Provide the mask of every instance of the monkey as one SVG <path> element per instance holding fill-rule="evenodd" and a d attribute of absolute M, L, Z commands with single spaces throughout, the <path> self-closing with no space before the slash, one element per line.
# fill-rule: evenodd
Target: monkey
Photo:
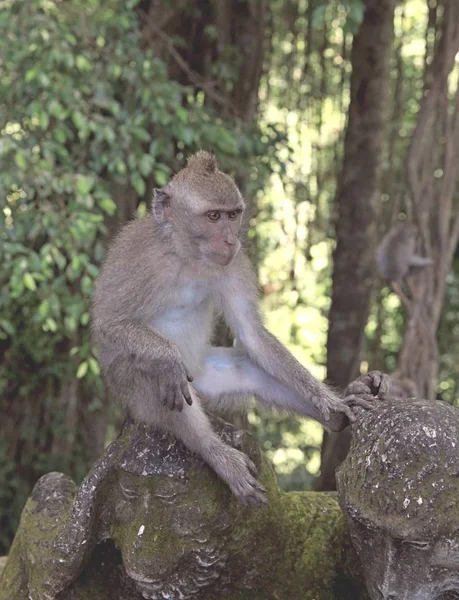
<path fill-rule="evenodd" d="M 126 224 L 110 246 L 98 277 L 92 303 L 92 334 L 107 389 L 126 407 L 131 418 L 172 434 L 184 443 L 187 448 L 201 456 L 246 506 L 259 506 L 266 502 L 266 491 L 258 481 L 256 467 L 244 453 L 224 443 L 213 431 L 201 397 L 210 411 L 246 409 L 253 396 L 265 406 L 311 417 L 338 431 L 354 420 L 353 409 L 358 405 L 370 409 L 372 397 L 363 394 L 342 399 L 330 388 L 316 380 L 264 326 L 258 304 L 258 290 L 254 270 L 241 246 L 240 234 L 245 202 L 233 179 L 218 169 L 215 155 L 202 151 L 188 158 L 187 165 L 162 188 L 154 191 L 151 209 L 147 216 Z M 231 348 L 211 347 L 214 318 L 222 314 L 235 336 L 238 344 Z"/>
<path fill-rule="evenodd" d="M 386 235 L 384 236 L 377 249 L 376 259 L 378 270 L 381 276 L 393 282 L 398 282 L 406 278 L 411 268 L 429 266 L 433 261 L 429 258 L 420 257 L 415 254 L 416 235 L 417 231 L 416 227 L 412 224 L 404 222 L 400 222 L 392 227 Z"/>

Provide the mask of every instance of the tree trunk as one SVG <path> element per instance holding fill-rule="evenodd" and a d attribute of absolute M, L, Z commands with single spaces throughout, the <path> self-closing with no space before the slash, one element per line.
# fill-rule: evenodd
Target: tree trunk
<path fill-rule="evenodd" d="M 329 318 L 327 370 L 327 381 L 343 390 L 359 374 L 359 366 L 374 279 L 374 256 L 376 237 L 376 217 L 381 175 L 381 158 L 385 127 L 385 112 L 389 81 L 389 60 L 393 34 L 394 0 L 365 0 L 365 13 L 361 27 L 353 42 L 351 61 L 353 70 L 351 80 L 351 97 L 348 122 L 344 145 L 344 160 L 336 200 L 338 211 L 331 306 Z M 346 454 L 349 444 L 349 433 L 326 435 L 322 450 L 322 472 L 317 488 L 323 490 L 336 489 L 334 471 Z"/>
<path fill-rule="evenodd" d="M 459 50 L 459 5 L 456 0 L 446 0 L 443 4 L 443 17 L 440 22 L 433 56 L 430 68 L 426 69 L 424 86 L 425 92 L 421 103 L 406 162 L 406 167 L 409 198 L 409 214 L 420 230 L 421 252 L 433 258 L 434 266 L 414 273 L 408 280 L 409 294 L 407 321 L 398 367 L 402 377 L 408 377 L 416 383 L 421 396 L 433 400 L 436 395 L 436 380 L 438 365 L 436 335 L 444 299 L 447 277 L 459 239 L 459 204 L 457 195 L 459 148 L 459 85 L 455 90 L 455 98 L 450 76 Z"/>

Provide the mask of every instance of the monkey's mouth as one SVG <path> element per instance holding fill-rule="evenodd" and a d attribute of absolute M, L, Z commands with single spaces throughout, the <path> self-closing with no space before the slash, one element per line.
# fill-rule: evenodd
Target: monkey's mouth
<path fill-rule="evenodd" d="M 207 262 L 213 265 L 222 266 L 228 266 L 232 262 L 236 255 L 238 251 L 231 251 L 227 253 L 213 252 L 205 255 L 206 261 Z"/>

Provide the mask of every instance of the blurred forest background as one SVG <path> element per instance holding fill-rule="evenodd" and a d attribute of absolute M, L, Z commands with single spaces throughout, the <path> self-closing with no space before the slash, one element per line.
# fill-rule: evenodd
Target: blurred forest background
<path fill-rule="evenodd" d="M 51 470 L 63 471 L 79 482 L 103 448 L 117 433 L 121 416 L 105 397 L 97 360 L 89 341 L 89 300 L 106 245 L 124 222 L 147 211 L 153 187 L 160 187 L 198 149 L 214 150 L 222 168 L 234 174 L 250 206 L 246 246 L 258 271 L 267 325 L 313 373 L 342 389 L 366 369 L 382 369 L 415 386 L 424 397 L 459 402 L 459 220 L 457 178 L 459 155 L 459 3 L 455 0 L 182 0 L 0 0 L 0 447 L 0 554 L 6 553 L 27 495 L 38 477 Z M 258 439 L 274 463 L 284 489 L 332 489 L 334 468 L 346 450 L 346 435 L 325 436 L 317 423 L 266 417 L 254 410 L 248 417 Z M 418 225 L 420 250 L 436 263 L 403 283 L 406 303 L 375 273 L 375 249 L 383 234 L 401 217 Z"/>

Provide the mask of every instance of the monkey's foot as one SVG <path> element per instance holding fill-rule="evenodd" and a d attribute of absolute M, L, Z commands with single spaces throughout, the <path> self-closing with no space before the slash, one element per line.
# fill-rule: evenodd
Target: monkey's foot
<path fill-rule="evenodd" d="M 222 448 L 218 448 L 207 460 L 215 471 L 228 485 L 233 493 L 244 505 L 252 507 L 259 507 L 263 504 L 267 504 L 267 500 L 265 496 L 266 490 L 257 480 L 257 470 L 254 464 L 246 454 L 223 444 Z"/>
<path fill-rule="evenodd" d="M 390 376 L 380 371 L 374 370 L 358 378 L 347 387 L 345 393 L 345 400 L 349 396 L 357 396 L 370 395 L 374 398 L 376 397 L 382 399 L 386 398 L 388 396 L 391 386 Z"/>

